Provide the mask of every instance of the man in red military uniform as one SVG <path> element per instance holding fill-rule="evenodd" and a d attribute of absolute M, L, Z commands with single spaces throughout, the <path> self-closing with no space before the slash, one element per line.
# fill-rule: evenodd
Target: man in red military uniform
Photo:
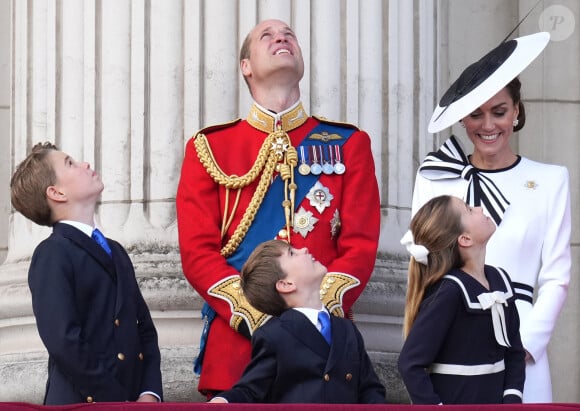
<path fill-rule="evenodd" d="M 380 204 L 369 135 L 351 125 L 330 122 L 307 115 L 300 101 L 299 83 L 304 73 L 303 56 L 294 32 L 282 21 L 268 20 L 260 23 L 248 34 L 240 53 L 240 67 L 254 100 L 248 118 L 201 130 L 187 144 L 176 201 L 180 249 L 184 274 L 193 287 L 208 302 L 203 312 L 210 326 L 206 336 L 200 380 L 198 389 L 209 396 L 232 387 L 241 375 L 251 356 L 250 337 L 254 329 L 268 320 L 267 316 L 252 308 L 239 292 L 239 270 L 257 244 L 273 238 L 286 240 L 296 248 L 306 247 L 314 257 L 327 267 L 329 272 L 321 290 L 321 301 L 336 315 L 349 315 L 352 306 L 367 284 L 375 263 L 380 223 Z"/>

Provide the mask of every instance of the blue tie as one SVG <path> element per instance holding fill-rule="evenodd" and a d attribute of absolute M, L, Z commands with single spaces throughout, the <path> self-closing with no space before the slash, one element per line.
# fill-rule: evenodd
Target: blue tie
<path fill-rule="evenodd" d="M 325 311 L 320 311 L 318 314 L 318 320 L 321 326 L 321 330 L 320 331 L 322 335 L 325 339 L 330 346 L 332 341 L 331 334 L 331 328 L 330 319 L 328 313 Z"/>
<path fill-rule="evenodd" d="M 104 236 L 96 227 L 93 232 L 91 237 L 105 250 L 110 257 L 112 256 L 112 252 L 105 237 Z"/>

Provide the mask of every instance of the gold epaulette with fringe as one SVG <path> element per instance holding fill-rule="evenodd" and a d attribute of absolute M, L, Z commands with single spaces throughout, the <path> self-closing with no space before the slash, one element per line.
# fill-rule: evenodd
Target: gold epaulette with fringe
<path fill-rule="evenodd" d="M 349 274 L 337 272 L 328 272 L 323 279 L 320 290 L 320 296 L 323 303 L 332 314 L 339 317 L 344 317 L 345 315 L 342 306 L 344 294 L 349 290 L 361 284 L 360 281 L 355 277 Z"/>
<path fill-rule="evenodd" d="M 241 288 L 239 275 L 235 275 L 225 278 L 211 287 L 208 291 L 209 295 L 219 298 L 228 302 L 232 313 L 230 320 L 230 327 L 238 332 L 241 321 L 245 321 L 251 334 L 260 326 L 266 322 L 271 316 L 263 313 L 254 308 L 246 299 L 243 294 Z"/>

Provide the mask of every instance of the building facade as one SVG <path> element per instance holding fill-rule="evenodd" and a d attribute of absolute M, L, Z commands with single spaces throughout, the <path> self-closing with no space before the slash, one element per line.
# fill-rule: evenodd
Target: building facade
<path fill-rule="evenodd" d="M 301 84 L 303 104 L 309 113 L 356 124 L 370 133 L 381 197 L 382 218 L 380 244 L 373 278 L 355 308 L 356 319 L 381 378 L 386 382 L 389 402 L 408 402 L 394 363 L 402 344 L 401 331 L 408 258 L 399 242 L 409 223 L 414 174 L 422 158 L 453 133 L 468 141 L 459 127 L 432 136 L 425 131 L 437 98 L 467 65 L 501 42 L 537 1 L 531 0 L 115 0 L 0 0 L 0 138 L 5 148 L 0 155 L 0 235 L 0 401 L 41 402 L 45 384 L 47 356 L 36 332 L 26 277 L 29 260 L 35 245 L 51 231 L 29 222 L 11 208 L 8 185 L 14 168 L 36 142 L 50 140 L 75 158 L 87 161 L 102 175 L 105 187 L 97 214 L 105 232 L 126 246 L 136 266 L 139 282 L 159 332 L 166 401 L 200 401 L 191 362 L 198 350 L 201 300 L 182 276 L 177 239 L 174 202 L 185 142 L 201 127 L 246 116 L 251 100 L 238 69 L 238 51 L 245 34 L 259 21 L 270 17 L 285 20 L 295 29 L 305 55 L 305 74 Z M 574 24 L 580 20 L 580 4 L 575 0 L 541 1 L 511 37 L 550 30 L 553 40 L 544 52 L 521 76 L 529 123 L 513 142 L 519 153 L 539 161 L 567 165 L 572 180 L 572 241 L 573 271 L 569 294 L 550 347 L 555 402 L 580 402 L 580 288 L 576 280 L 580 273 L 580 200 L 578 191 L 580 142 L 576 133 L 580 126 L 580 35 Z"/>

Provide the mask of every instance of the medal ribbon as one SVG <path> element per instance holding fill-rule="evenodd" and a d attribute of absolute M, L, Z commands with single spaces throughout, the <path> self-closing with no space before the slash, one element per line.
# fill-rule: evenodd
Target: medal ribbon
<path fill-rule="evenodd" d="M 482 205 L 498 226 L 501 222 L 504 214 L 510 203 L 491 179 L 482 173 L 476 168 L 471 165 L 460 144 L 456 137 L 452 135 L 440 148 L 437 152 L 432 152 L 428 154 L 419 169 L 419 173 L 424 177 L 430 180 L 434 180 L 462 178 L 468 181 L 467 191 L 465 195 L 465 200 L 469 205 L 476 207 Z"/>
<path fill-rule="evenodd" d="M 301 164 L 305 164 L 306 162 L 306 158 L 304 148 L 304 146 L 301 146 L 299 147 L 300 151 L 301 159 Z"/>

